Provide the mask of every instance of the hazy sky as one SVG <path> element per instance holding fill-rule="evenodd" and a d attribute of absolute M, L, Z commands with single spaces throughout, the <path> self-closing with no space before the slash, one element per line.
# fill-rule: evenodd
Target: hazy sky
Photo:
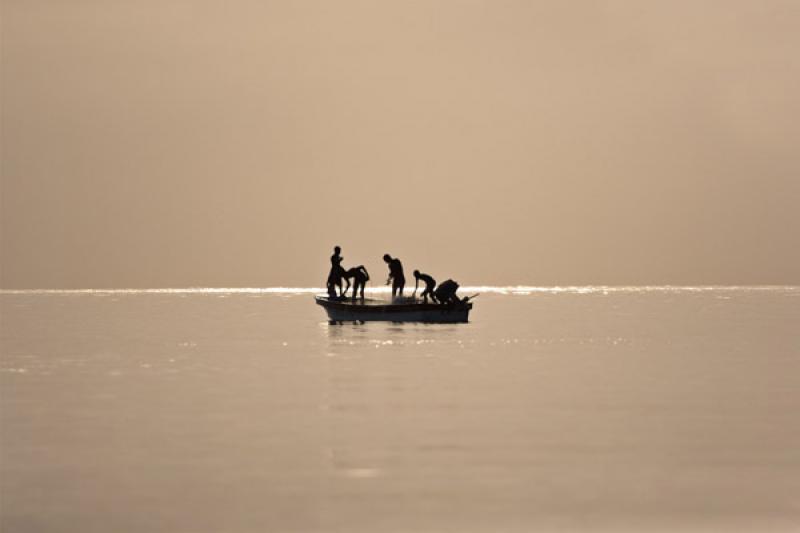
<path fill-rule="evenodd" d="M 800 277 L 800 1 L 793 0 L 559 1 L 396 1 L 2 0 L 2 288 L 42 288 L 324 285 L 333 244 L 341 244 L 346 266 L 365 264 L 377 282 L 384 276 L 383 252 L 399 256 L 407 266 L 467 284 L 798 284 Z"/>

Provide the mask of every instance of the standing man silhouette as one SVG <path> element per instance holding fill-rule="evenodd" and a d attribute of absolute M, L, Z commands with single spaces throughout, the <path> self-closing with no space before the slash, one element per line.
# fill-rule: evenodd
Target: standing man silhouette
<path fill-rule="evenodd" d="M 398 294 L 402 297 L 403 290 L 405 283 L 405 279 L 401 262 L 396 258 L 392 258 L 389 254 L 385 254 L 382 259 L 388 264 L 389 270 L 389 276 L 387 279 L 386 285 L 392 284 L 392 298 L 394 299 Z"/>
<path fill-rule="evenodd" d="M 335 246 L 334 253 L 331 257 L 331 268 L 327 282 L 327 287 L 329 298 L 337 298 L 336 287 L 339 287 L 339 297 L 343 296 L 342 285 L 342 278 L 344 273 L 344 269 L 341 265 L 343 258 L 341 255 L 341 249 L 339 246 Z"/>

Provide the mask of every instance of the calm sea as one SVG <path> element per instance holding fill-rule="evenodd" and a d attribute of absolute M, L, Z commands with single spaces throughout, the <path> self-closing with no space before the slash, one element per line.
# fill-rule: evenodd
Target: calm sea
<path fill-rule="evenodd" d="M 329 325 L 310 293 L 289 291 L 3 292 L 0 373 L 0 529 L 4 533 L 124 533 L 389 532 L 800 531 L 800 288 L 651 288 L 483 289 L 468 325 L 397 324 Z"/>

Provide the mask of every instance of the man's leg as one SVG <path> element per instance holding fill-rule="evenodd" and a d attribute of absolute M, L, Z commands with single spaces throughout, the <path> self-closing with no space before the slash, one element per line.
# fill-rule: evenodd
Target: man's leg
<path fill-rule="evenodd" d="M 432 302 L 437 303 L 438 303 L 438 300 L 433 289 L 431 287 L 430 294 Z"/>
<path fill-rule="evenodd" d="M 351 285 L 349 279 L 345 278 L 343 278 L 347 285 L 347 286 L 342 292 L 341 287 L 341 279 L 340 282 L 340 286 L 341 296 L 344 297 L 347 291 L 350 287 Z"/>

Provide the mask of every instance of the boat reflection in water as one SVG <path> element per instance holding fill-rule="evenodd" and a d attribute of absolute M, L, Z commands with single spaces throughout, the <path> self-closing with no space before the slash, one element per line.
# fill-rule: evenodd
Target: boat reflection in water
<path fill-rule="evenodd" d="M 349 299 L 334 299 L 324 296 L 316 296 L 314 301 L 325 309 L 331 322 L 355 322 L 378 321 L 403 322 L 454 323 L 467 323 L 469 312 L 472 308 L 472 303 L 465 300 L 460 303 L 439 304 L 433 303 L 425 303 L 410 298 L 392 302 L 385 300 L 369 298 L 353 300 Z"/>

